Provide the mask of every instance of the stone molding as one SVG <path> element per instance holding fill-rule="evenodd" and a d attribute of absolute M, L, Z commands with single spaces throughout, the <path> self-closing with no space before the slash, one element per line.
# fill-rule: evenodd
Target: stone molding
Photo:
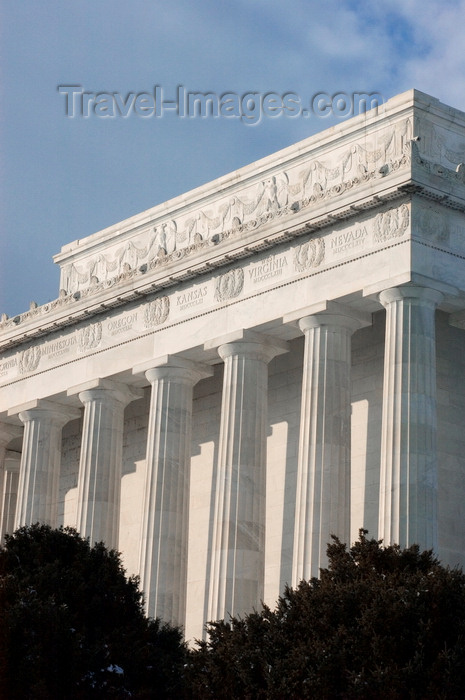
<path fill-rule="evenodd" d="M 71 387 L 67 390 L 67 396 L 73 396 L 78 395 L 82 402 L 93 400 L 105 395 L 111 396 L 114 400 L 125 406 L 132 401 L 143 397 L 143 391 L 136 387 L 110 379 L 95 378 L 78 385 Z"/>
<path fill-rule="evenodd" d="M 367 121 L 352 120 L 349 130 L 343 124 L 344 138 L 337 128 L 324 138 L 320 134 L 242 170 L 142 214 L 64 248 L 55 260 L 62 266 L 61 290 L 58 299 L 40 306 L 32 302 L 30 310 L 9 320 L 4 314 L 0 321 L 0 333 L 14 330 L 17 325 L 73 309 L 83 300 L 90 306 L 113 288 L 127 300 L 133 295 L 148 293 L 147 278 L 152 279 L 159 289 L 169 285 L 174 272 L 175 282 L 203 273 L 209 266 L 195 261 L 214 258 L 213 267 L 227 264 L 232 242 L 243 243 L 241 256 L 254 254 L 254 248 L 247 249 L 251 238 L 261 245 L 267 245 L 264 239 L 270 229 L 286 229 L 291 237 L 330 226 L 335 222 L 353 217 L 358 211 L 375 206 L 385 197 L 397 197 L 406 192 L 415 192 L 457 210 L 465 211 L 465 156 L 458 129 L 446 129 L 442 124 L 434 122 L 434 112 L 440 114 L 442 106 L 421 93 L 412 92 L 383 106 L 383 112 Z M 296 264 L 315 264 L 322 252 L 313 250 L 316 243 L 304 243 Z M 402 235 L 403 225 L 395 227 L 391 220 L 388 227 L 391 236 Z M 194 269 L 177 270 L 191 259 Z M 440 195 L 436 186 L 442 182 Z M 384 232 L 379 240 L 387 240 Z"/>
<path fill-rule="evenodd" d="M 180 382 L 195 383 L 213 374 L 213 369 L 207 364 L 190 360 L 176 355 L 166 355 L 137 365 L 133 367 L 132 372 L 134 375 L 145 374 L 147 380 L 151 383 L 156 380 L 164 378 L 175 379 Z"/>
<path fill-rule="evenodd" d="M 12 416 L 29 413 L 32 411 L 40 411 L 44 416 L 47 412 L 50 417 L 59 422 L 63 421 L 63 425 L 64 425 L 71 420 L 79 418 L 81 414 L 80 410 L 72 406 L 48 399 L 34 399 L 23 404 L 12 407 L 8 410 L 8 415 Z"/>

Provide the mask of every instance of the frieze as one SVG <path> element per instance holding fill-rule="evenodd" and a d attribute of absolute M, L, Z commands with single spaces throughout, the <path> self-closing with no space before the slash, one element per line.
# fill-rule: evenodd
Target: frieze
<path fill-rule="evenodd" d="M 412 140 L 411 145 L 411 158 L 412 162 L 428 174 L 440 177 L 448 182 L 460 185 L 465 184 L 465 153 L 457 153 L 453 156 L 458 158 L 454 162 L 455 167 L 449 168 L 441 162 L 428 159 L 420 153 L 419 140 Z"/>
<path fill-rule="evenodd" d="M 147 305 L 144 311 L 144 324 L 146 328 L 157 326 L 163 324 L 168 318 L 170 310 L 170 301 L 168 296 L 163 296 L 150 301 Z"/>
<path fill-rule="evenodd" d="M 386 211 L 377 214 L 374 221 L 374 243 L 380 243 L 403 236 L 408 227 L 410 218 L 409 207 L 404 203 L 400 208 L 392 208 Z"/>
<path fill-rule="evenodd" d="M 413 164 L 416 169 L 462 187 L 465 183 L 465 141 L 462 135 L 436 124 L 422 114 L 416 118 L 414 136 L 412 119 L 408 117 L 377 129 L 363 139 L 355 138 L 341 146 L 337 140 L 314 153 L 298 154 L 294 165 L 290 164 L 252 183 L 248 175 L 242 186 L 238 183 L 206 205 L 195 205 L 160 216 L 136 228 L 118 231 L 115 235 L 130 238 L 124 242 L 112 243 L 97 254 L 78 254 L 75 261 L 67 262 L 74 253 L 62 256 L 61 289 L 58 299 L 41 306 L 33 303 L 28 311 L 11 319 L 4 314 L 0 318 L 0 330 L 14 328 L 17 324 L 43 316 L 80 299 L 92 298 L 104 291 L 140 277 L 150 270 L 160 270 L 183 258 L 187 258 L 229 239 L 260 228 L 278 218 L 291 219 L 295 213 L 318 205 L 326 200 L 334 199 L 373 180 L 382 179 L 395 171 Z M 388 232 L 378 233 L 377 240 L 389 240 Z"/>
<path fill-rule="evenodd" d="M 9 373 L 9 370 L 16 368 L 18 364 L 18 360 L 16 356 L 5 359 L 1 362 L 0 363 L 0 377 L 5 376 Z"/>
<path fill-rule="evenodd" d="M 77 340 L 76 333 L 75 334 L 45 343 L 42 347 L 41 352 L 42 356 L 52 359 L 68 354 L 77 344 Z"/>
<path fill-rule="evenodd" d="M 462 135 L 455 134 L 449 129 L 445 130 L 428 119 L 419 116 L 416 121 L 416 132 L 420 135 L 421 150 L 432 158 L 435 162 L 454 166 L 465 161 L 465 140 Z"/>
<path fill-rule="evenodd" d="M 38 367 L 41 356 L 41 346 L 34 345 L 22 351 L 21 354 L 19 364 L 19 371 L 21 375 L 26 373 L 35 371 Z"/>
<path fill-rule="evenodd" d="M 176 311 L 184 311 L 203 304 L 204 300 L 208 293 L 208 285 L 202 285 L 177 294 L 176 295 Z"/>
<path fill-rule="evenodd" d="M 97 348 L 100 344 L 102 337 L 102 323 L 99 321 L 79 329 L 78 334 L 78 344 L 81 351 L 86 351 Z"/>
<path fill-rule="evenodd" d="M 410 159 L 411 119 L 406 119 L 390 129 L 375 135 L 375 147 L 371 148 L 356 142 L 345 149 L 338 148 L 325 158 L 321 157 L 311 160 L 305 169 L 297 166 L 286 169 L 219 200 L 208 208 L 201 208 L 196 212 L 158 222 L 149 229 L 145 228 L 137 237 L 105 255 L 100 253 L 82 266 L 71 262 L 62 267 L 62 287 L 70 291 L 90 288 L 95 292 L 103 282 L 113 278 L 117 284 L 129 275 L 140 274 L 140 268 L 152 269 L 191 254 L 215 237 L 217 242 L 259 227 L 279 216 L 292 216 L 295 211 L 312 205 L 323 199 L 335 197 L 374 178 L 379 178 L 396 169 L 408 165 Z"/>
<path fill-rule="evenodd" d="M 242 268 L 235 268 L 219 276 L 216 281 L 215 286 L 215 299 L 220 302 L 226 301 L 226 300 L 237 297 L 242 292 L 244 284 L 244 272 Z"/>
<path fill-rule="evenodd" d="M 330 243 L 330 247 L 332 255 L 342 255 L 354 249 L 364 247 L 368 238 L 368 233 L 367 226 L 363 225 L 338 233 L 331 238 Z"/>
<path fill-rule="evenodd" d="M 281 276 L 284 269 L 288 266 L 287 256 L 283 254 L 279 255 L 271 255 L 259 263 L 251 266 L 248 271 L 248 277 L 251 282 L 255 284 L 264 282 L 264 281 Z"/>
<path fill-rule="evenodd" d="M 0 329 L 7 327 L 13 327 L 19 323 L 42 315 L 47 314 L 60 307 L 71 303 L 75 301 L 74 296 L 63 289 L 61 289 L 58 298 L 45 304 L 39 306 L 34 302 L 32 302 L 29 310 L 17 316 L 10 318 L 5 314 L 1 314 Z"/>
<path fill-rule="evenodd" d="M 315 268 L 321 265 L 325 256 L 325 242 L 323 238 L 311 238 L 311 239 L 295 248 L 294 255 L 294 266 L 296 271 L 303 272 L 311 268 Z"/>
<path fill-rule="evenodd" d="M 118 335 L 126 332 L 132 329 L 137 321 L 138 316 L 137 312 L 132 312 L 115 319 L 111 319 L 106 322 L 106 332 L 110 335 Z"/>
<path fill-rule="evenodd" d="M 341 264 L 342 257 L 352 260 L 360 258 L 362 246 L 364 256 L 368 249 L 374 251 L 384 246 L 386 241 L 404 234 L 410 224 L 409 205 L 403 204 L 377 213 L 359 213 L 355 224 L 342 221 L 334 222 L 332 229 L 325 234 L 321 232 L 302 234 L 302 239 L 279 244 L 274 253 L 263 251 L 222 273 L 211 271 L 202 283 L 190 284 L 175 287 L 164 295 L 150 297 L 116 310 L 101 311 L 97 321 L 87 322 L 72 327 L 59 334 L 55 331 L 49 336 L 36 340 L 37 344 L 6 358 L 0 366 L 1 381 L 14 380 L 37 369 L 48 370 L 63 363 L 81 359 L 87 355 L 110 350 L 117 345 L 136 340 L 159 328 L 169 319 L 170 324 L 177 324 L 217 310 L 219 305 L 239 299 L 241 304 L 266 290 L 280 287 L 301 279 L 303 274 L 311 275 Z"/>

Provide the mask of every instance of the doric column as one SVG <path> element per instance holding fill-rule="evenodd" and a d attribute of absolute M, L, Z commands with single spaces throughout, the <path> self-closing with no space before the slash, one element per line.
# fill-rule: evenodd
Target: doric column
<path fill-rule="evenodd" d="M 78 486 L 77 529 L 83 537 L 89 537 L 91 544 L 102 540 L 109 549 L 118 547 L 122 466 L 122 450 L 124 415 L 124 408 L 130 402 L 142 396 L 142 392 L 125 384 L 105 379 L 96 379 L 69 390 L 68 395 L 77 394 L 84 407 L 84 412 Z"/>
<path fill-rule="evenodd" d="M 61 456 L 61 438 L 63 426 L 72 419 L 79 417 L 80 413 L 77 409 L 45 399 L 41 399 L 25 405 L 17 412 L 24 425 L 24 429 L 17 502 L 15 522 L 15 529 L 21 526 L 38 522 L 56 527 L 57 513 Z"/>
<path fill-rule="evenodd" d="M 19 475 L 19 467 L 20 453 L 12 453 L 7 447 L 11 440 L 21 435 L 22 429 L 20 426 L 7 423 L 2 421 L 0 424 L 0 545 L 2 542 L 5 534 L 13 532 L 14 528 L 14 520 L 16 505 L 16 496 L 13 504 L 10 494 L 11 471 L 16 467 L 16 482 L 18 481 Z M 17 459 L 13 461 L 11 456 L 17 456 Z M 17 482 L 16 484 L 16 494 L 17 492 Z"/>
<path fill-rule="evenodd" d="M 297 483 L 292 583 L 295 587 L 301 580 L 319 576 L 320 568 L 327 565 L 326 549 L 333 533 L 344 542 L 350 543 L 350 426 L 351 408 L 350 385 L 351 351 L 351 334 L 363 324 L 354 314 L 340 312 L 308 315 L 300 319 L 299 326 L 305 336 Z"/>
<path fill-rule="evenodd" d="M 0 506 L 0 543 L 3 541 L 5 534 L 10 534 L 14 532 L 19 482 L 21 456 L 20 452 L 10 450 L 6 450 L 5 456 L 3 480 L 2 499 Z"/>
<path fill-rule="evenodd" d="M 217 347 L 219 355 L 224 361 L 224 373 L 221 418 L 216 479 L 216 493 L 213 530 L 211 578 L 210 582 L 208 619 L 213 620 L 244 613 L 259 607 L 264 591 L 265 488 L 268 363 L 276 355 L 287 351 L 287 343 L 249 331 L 243 332 L 208 343 L 206 347 Z"/>
<path fill-rule="evenodd" d="M 405 546 L 417 543 L 423 548 L 437 548 L 437 467 L 436 444 L 436 371 L 435 348 L 435 310 L 443 296 L 439 292 L 421 287 L 407 286 L 383 291 L 378 298 L 386 309 L 386 327 L 380 483 L 379 536 L 386 544 L 395 543 Z"/>
<path fill-rule="evenodd" d="M 141 587 L 144 592 L 147 616 L 160 618 L 175 625 L 183 625 L 185 621 L 187 575 L 187 556 L 192 413 L 193 387 L 199 380 L 213 373 L 208 366 L 173 356 L 166 356 L 152 362 L 148 370 L 147 364 L 134 368 L 134 373 L 144 372 L 151 385 L 151 401 L 148 428 L 145 489 L 140 554 L 140 571 Z"/>

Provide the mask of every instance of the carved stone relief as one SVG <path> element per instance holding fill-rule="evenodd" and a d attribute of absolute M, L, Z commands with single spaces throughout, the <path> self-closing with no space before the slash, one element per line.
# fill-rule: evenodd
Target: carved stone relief
<path fill-rule="evenodd" d="M 37 369 L 40 359 L 41 355 L 41 351 L 40 346 L 32 346 L 22 351 L 20 358 L 19 365 L 19 370 L 20 374 L 34 371 Z"/>
<path fill-rule="evenodd" d="M 302 272 L 309 269 L 318 267 L 323 262 L 325 254 L 325 242 L 323 238 L 314 238 L 316 239 L 311 239 L 305 243 L 296 247 L 294 254 L 294 266 L 297 272 Z"/>
<path fill-rule="evenodd" d="M 216 235 L 221 241 L 234 234 L 259 227 L 279 215 L 292 215 L 294 210 L 312 205 L 319 200 L 334 197 L 373 178 L 381 176 L 408 163 L 410 152 L 408 146 L 412 133 L 411 119 L 407 119 L 377 136 L 371 147 L 357 143 L 350 145 L 344 152 L 340 149 L 324 158 L 313 159 L 303 171 L 301 166 L 279 172 L 252 185 L 245 184 L 243 191 L 219 199 L 208 209 L 199 208 L 197 212 L 158 223 L 152 229 L 147 229 L 123 247 L 104 256 L 100 254 L 84 267 L 72 264 L 63 269 L 63 286 L 68 290 L 73 291 L 89 287 L 93 278 L 97 286 L 113 277 L 122 280 L 121 275 L 131 272 L 136 275 L 142 264 L 150 269 L 188 255 Z M 387 164 L 387 170 L 380 174 L 380 167 Z"/>
<path fill-rule="evenodd" d="M 7 328 L 36 316 L 46 314 L 61 305 L 72 304 L 75 299 L 93 296 L 106 289 L 126 282 L 151 270 L 167 266 L 172 262 L 188 257 L 228 239 L 256 229 L 279 217 L 292 218 L 294 213 L 328 199 L 334 198 L 373 179 L 386 177 L 390 173 L 412 162 L 426 172 L 461 186 L 465 183 L 465 144 L 456 133 L 449 136 L 425 119 L 415 128 L 421 136 L 412 141 L 412 121 L 405 119 L 382 131 L 377 132 L 366 142 L 356 142 L 309 160 L 306 166 L 296 165 L 252 184 L 244 183 L 243 189 L 220 197 L 206 208 L 199 204 L 199 210 L 173 218 L 157 221 L 139 230 L 124 245 L 109 247 L 106 251 L 81 262 L 64 264 L 62 271 L 60 298 L 10 319 L 3 315 L 0 321 L 0 329 Z M 387 215 L 376 220 L 375 242 L 381 242 L 402 235 L 404 223 L 401 216 L 397 226 L 395 216 Z M 317 266 L 320 252 L 309 245 L 296 253 L 296 269 L 300 270 L 304 264 Z"/>
<path fill-rule="evenodd" d="M 374 242 L 383 242 L 400 237 L 404 234 L 408 227 L 410 218 L 408 205 L 404 204 L 398 208 L 393 208 L 377 214 L 374 223 Z"/>
<path fill-rule="evenodd" d="M 147 304 L 144 313 L 144 324 L 146 328 L 160 325 L 166 321 L 169 315 L 170 307 L 169 297 L 165 296 L 155 299 Z"/>
<path fill-rule="evenodd" d="M 237 269 L 232 269 L 217 278 L 215 286 L 215 299 L 220 302 L 239 296 L 243 289 L 244 279 L 244 272 L 242 268 L 235 268 Z"/>
<path fill-rule="evenodd" d="M 84 351 L 98 347 L 101 341 L 102 335 L 102 323 L 98 321 L 82 328 L 78 331 L 78 344 L 81 351 Z"/>

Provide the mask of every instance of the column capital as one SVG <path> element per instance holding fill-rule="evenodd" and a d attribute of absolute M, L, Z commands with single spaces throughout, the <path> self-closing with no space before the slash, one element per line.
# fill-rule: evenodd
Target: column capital
<path fill-rule="evenodd" d="M 403 285 L 383 290 L 378 296 L 379 301 L 385 308 L 390 304 L 397 301 L 407 300 L 415 300 L 423 305 L 427 305 L 437 307 L 445 296 L 440 292 L 434 289 L 415 285 Z"/>
<path fill-rule="evenodd" d="M 144 373 L 150 384 L 159 379 L 168 378 L 174 381 L 186 382 L 195 384 L 202 379 L 213 375 L 213 368 L 206 364 L 194 361 L 175 355 L 165 355 L 135 366 L 132 371 L 134 375 L 140 374 Z"/>
<path fill-rule="evenodd" d="M 210 340 L 204 344 L 205 350 L 217 349 L 219 355 L 223 359 L 232 355 L 245 353 L 249 355 L 255 355 L 257 359 L 268 362 L 276 356 L 288 352 L 289 346 L 287 342 L 272 336 L 260 333 L 247 329 L 241 329 Z"/>
<path fill-rule="evenodd" d="M 35 399 L 20 405 L 16 406 L 8 410 L 8 415 L 18 415 L 22 422 L 36 418 L 47 417 L 54 421 L 58 425 L 64 426 L 69 421 L 79 418 L 81 414 L 79 409 L 69 405 L 47 399 Z"/>
<path fill-rule="evenodd" d="M 332 328 L 340 330 L 346 330 L 351 334 L 363 326 L 358 319 L 352 316 L 330 313 L 319 313 L 319 314 L 303 317 L 299 320 L 298 325 L 301 331 L 305 333 L 305 331 L 316 328 Z"/>
<path fill-rule="evenodd" d="M 353 328 L 353 332 L 358 329 L 364 327 L 372 326 L 372 314 L 361 311 L 347 304 L 330 300 L 324 300 L 324 301 L 303 307 L 287 314 L 283 318 L 283 323 L 291 325 L 298 326 L 303 332 L 307 328 L 302 328 L 301 323 L 304 319 L 312 318 L 316 320 L 310 322 L 306 322 L 307 327 L 330 326 L 338 326 L 342 327 Z"/>
<path fill-rule="evenodd" d="M 143 390 L 133 386 L 110 379 L 96 378 L 67 389 L 67 396 L 73 396 L 77 394 L 82 402 L 90 401 L 99 398 L 99 396 L 110 396 L 115 400 L 125 405 L 143 396 Z"/>
<path fill-rule="evenodd" d="M 56 527 L 59 487 L 62 428 L 67 422 L 82 415 L 79 410 L 71 406 L 46 399 L 30 401 L 15 409 L 24 425 L 23 441 L 18 489 L 18 496 L 14 527 L 18 527 L 39 521 Z"/>

